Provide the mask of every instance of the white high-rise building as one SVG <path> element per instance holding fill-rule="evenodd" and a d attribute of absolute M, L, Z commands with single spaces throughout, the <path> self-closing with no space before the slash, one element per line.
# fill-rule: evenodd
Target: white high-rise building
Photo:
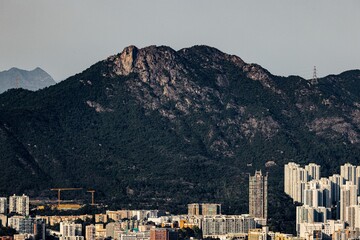
<path fill-rule="evenodd" d="M 340 190 L 342 185 L 344 185 L 345 181 L 343 177 L 342 176 L 338 174 L 335 174 L 331 176 L 330 175 L 329 179 L 331 183 L 331 195 L 332 205 L 336 207 L 335 210 L 335 215 L 336 219 L 339 219 L 340 217 Z"/>
<path fill-rule="evenodd" d="M 331 206 L 331 183 L 329 179 L 325 178 L 321 178 L 320 180 L 312 180 L 309 182 L 305 184 L 305 188 L 303 192 L 303 201 L 304 205 L 312 207 L 323 207 L 330 208 Z"/>
<path fill-rule="evenodd" d="M 356 167 L 349 163 L 346 163 L 340 167 L 340 174 L 345 180 L 346 181 L 351 181 L 355 186 L 357 182 L 356 175 Z"/>
<path fill-rule="evenodd" d="M 285 177 L 284 188 L 285 192 L 295 201 L 303 203 L 303 206 L 297 207 L 296 230 L 301 233 L 301 228 L 311 226 L 312 223 L 316 224 L 323 223 L 323 232 L 327 237 L 338 228 L 341 229 L 346 222 L 349 226 L 351 231 L 358 231 L 360 228 L 360 166 L 355 166 L 349 163 L 342 165 L 340 174 L 335 174 L 327 178 L 320 178 L 320 166 L 316 164 L 310 163 L 303 168 L 295 163 L 291 162 L 285 165 L 284 170 Z M 324 223 L 324 221 L 330 218 L 330 214 L 339 220 L 332 222 Z M 324 228 L 328 229 L 325 232 Z"/>
<path fill-rule="evenodd" d="M 304 191 L 306 188 L 306 183 L 312 180 L 320 180 L 320 165 L 314 164 L 316 163 L 311 163 L 305 166 L 305 168 L 300 167 L 297 163 L 290 162 L 284 166 L 284 189 L 285 193 L 289 195 L 293 200 L 295 202 L 303 203 L 304 197 Z"/>
<path fill-rule="evenodd" d="M 289 162 L 289 163 L 284 165 L 284 192 L 291 197 L 292 197 L 293 192 L 293 188 L 294 186 L 293 184 L 295 181 L 294 177 L 295 179 L 297 169 L 301 166 L 293 162 Z"/>
<path fill-rule="evenodd" d="M 60 240 L 77 239 L 79 239 L 80 236 L 82 236 L 82 225 L 80 224 L 76 224 L 72 222 L 60 222 L 60 236 L 61 234 Z M 80 238 L 83 239 L 83 237 Z"/>
<path fill-rule="evenodd" d="M 322 207 L 323 205 L 323 192 L 318 181 L 317 180 L 313 180 L 307 183 L 306 183 L 305 187 L 303 200 L 304 206 L 315 207 Z"/>
<path fill-rule="evenodd" d="M 346 207 L 352 206 L 353 205 L 357 205 L 357 192 L 356 185 L 352 184 L 354 183 L 350 181 L 347 181 L 345 185 L 341 186 L 340 195 L 340 220 L 345 221 L 346 221 L 347 218 L 346 213 Z"/>
<path fill-rule="evenodd" d="M 35 219 L 30 217 L 20 216 L 13 216 L 8 219 L 8 226 L 15 229 L 16 230 L 20 233 L 23 234 L 33 234 L 34 230 L 34 227 Z"/>
<path fill-rule="evenodd" d="M 298 167 L 296 171 L 295 179 L 293 190 L 294 190 L 293 195 L 293 197 L 294 201 L 301 202 L 303 201 L 303 190 L 304 190 L 309 178 L 308 175 L 307 171 L 303 168 Z"/>
<path fill-rule="evenodd" d="M 9 197 L 9 212 L 12 213 L 17 213 L 21 215 L 28 216 L 29 214 L 29 197 L 23 194 L 22 196 L 16 196 L 14 193 L 14 195 Z"/>
<path fill-rule="evenodd" d="M 305 187 L 305 185 L 309 178 L 307 171 L 303 168 L 301 168 L 298 164 L 291 162 L 290 162 L 284 166 L 284 189 L 285 193 L 289 195 L 293 200 L 294 201 L 302 203 L 303 199 L 303 191 Z"/>
<path fill-rule="evenodd" d="M 330 218 L 331 212 L 330 208 L 320 207 L 299 206 L 296 209 L 296 229 L 298 233 L 300 230 L 300 224 L 303 223 L 317 223 L 321 222 L 324 223 Z"/>
<path fill-rule="evenodd" d="M 340 198 L 340 188 L 345 182 L 344 178 L 340 175 L 339 174 L 335 174 L 331 176 L 330 175 L 329 179 L 331 182 L 331 198 L 333 203 L 335 204 L 339 202 Z"/>
<path fill-rule="evenodd" d="M 296 183 L 294 189 L 295 191 L 293 195 L 294 195 L 293 200 L 300 203 L 303 203 L 304 199 L 304 190 L 305 192 L 307 182 L 301 181 L 300 181 Z"/>
<path fill-rule="evenodd" d="M 330 208 L 320 207 L 299 206 L 298 206 L 296 209 L 297 213 L 296 218 L 297 223 L 308 222 L 306 223 L 321 222 L 325 222 L 330 218 L 331 214 L 330 212 L 331 210 Z"/>
<path fill-rule="evenodd" d="M 357 194 L 360 195 L 360 166 L 357 166 L 356 169 L 356 178 L 355 182 L 356 180 L 355 184 L 357 187 Z"/>
<path fill-rule="evenodd" d="M 322 189 L 323 195 L 323 201 L 322 206 L 329 208 L 332 206 L 332 200 L 331 195 L 332 197 L 331 190 L 331 181 L 327 178 L 320 178 L 319 184 L 320 182 L 320 188 Z"/>
<path fill-rule="evenodd" d="M 353 229 L 360 228 L 360 205 L 354 205 L 346 207 L 346 217 L 345 221 L 348 223 L 350 228 Z"/>
<path fill-rule="evenodd" d="M 7 214 L 7 207 L 8 209 L 7 199 L 6 197 L 0 197 L 0 214 Z"/>
<path fill-rule="evenodd" d="M 311 163 L 305 166 L 305 170 L 307 171 L 309 180 L 315 179 L 313 180 L 319 180 L 320 178 L 320 165 L 318 165 L 314 163 Z"/>

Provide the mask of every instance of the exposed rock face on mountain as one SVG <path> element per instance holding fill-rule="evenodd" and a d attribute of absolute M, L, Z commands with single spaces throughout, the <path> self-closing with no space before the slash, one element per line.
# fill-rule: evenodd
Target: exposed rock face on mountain
<path fill-rule="evenodd" d="M 17 88 L 21 88 L 34 91 L 56 84 L 54 80 L 50 75 L 40 68 L 36 68 L 32 71 L 28 71 L 16 68 L 12 68 L 6 71 L 0 72 L 0 93 L 4 92 L 9 89 Z"/>
<path fill-rule="evenodd" d="M 278 223 L 293 220 L 291 200 L 285 197 L 282 190 L 283 164 L 290 161 L 302 163 L 314 161 L 324 166 L 323 174 L 331 173 L 342 163 L 348 161 L 359 164 L 360 145 L 360 70 L 355 70 L 319 79 L 316 84 L 296 76 L 284 77 L 275 76 L 259 65 L 246 63 L 240 58 L 206 46 L 197 46 L 176 51 L 168 47 L 151 46 L 141 49 L 131 46 L 119 53 L 95 64 L 85 71 L 43 91 L 33 92 L 22 90 L 12 90 L 0 95 L 0 163 L 7 168 L 0 168 L 0 193 L 27 192 L 36 196 L 38 190 L 44 195 L 51 194 L 43 190 L 49 187 L 65 187 L 78 186 L 97 189 L 98 199 L 111 199 L 111 203 L 118 206 L 130 204 L 134 207 L 163 207 L 175 211 L 185 211 L 185 205 L 190 202 L 200 201 L 221 202 L 226 213 L 247 213 L 247 176 L 257 168 L 269 172 L 269 208 L 270 224 L 280 230 L 285 226 Z"/>

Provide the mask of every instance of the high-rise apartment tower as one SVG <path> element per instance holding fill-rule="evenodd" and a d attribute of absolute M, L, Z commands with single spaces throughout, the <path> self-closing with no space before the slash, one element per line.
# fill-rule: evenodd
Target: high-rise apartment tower
<path fill-rule="evenodd" d="M 254 217 L 256 218 L 260 218 L 267 219 L 267 193 L 268 175 L 262 175 L 262 171 L 256 171 L 254 176 L 249 176 L 249 214 Z"/>

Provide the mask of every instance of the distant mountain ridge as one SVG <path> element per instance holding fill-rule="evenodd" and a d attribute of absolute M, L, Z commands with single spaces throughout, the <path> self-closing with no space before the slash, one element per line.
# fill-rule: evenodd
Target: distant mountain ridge
<path fill-rule="evenodd" d="M 30 71 L 25 70 L 14 67 L 8 70 L 0 72 L 0 93 L 4 92 L 9 89 L 20 88 L 29 90 L 34 91 L 56 84 L 53 78 L 46 72 L 42 69 L 38 67 Z"/>
<path fill-rule="evenodd" d="M 269 222 L 276 230 L 287 232 L 294 230 L 295 208 L 289 198 L 283 192 L 283 164 L 292 161 L 300 163 L 315 162 L 322 165 L 322 173 L 327 175 L 338 171 L 338 166 L 346 161 L 360 165 L 360 70 L 355 70 L 320 78 L 316 84 L 297 76 L 282 77 L 274 75 L 259 65 L 244 62 L 239 56 L 227 54 L 209 46 L 195 46 L 177 51 L 165 46 L 151 46 L 144 48 L 129 46 L 122 51 L 55 85 L 41 91 L 31 92 L 19 89 L 10 90 L 0 95 L 0 166 L 7 166 L 0 168 L 0 195 L 26 192 L 31 196 L 46 195 L 55 196 L 45 189 L 52 187 L 80 187 L 96 190 L 97 200 L 103 200 L 115 207 L 148 208 L 163 208 L 175 212 L 185 212 L 186 204 L 193 202 L 220 202 L 224 213 L 246 213 L 248 209 L 248 174 L 260 169 L 269 173 Z"/>

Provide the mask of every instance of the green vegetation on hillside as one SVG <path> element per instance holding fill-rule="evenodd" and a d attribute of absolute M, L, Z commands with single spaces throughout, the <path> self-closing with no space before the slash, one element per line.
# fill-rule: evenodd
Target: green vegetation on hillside
<path fill-rule="evenodd" d="M 360 71 L 354 71 L 321 79 L 318 85 L 312 85 L 304 79 L 292 76 L 288 78 L 273 76 L 266 72 L 271 80 L 252 80 L 244 69 L 226 58 L 219 51 L 199 46 L 174 56 L 177 66 L 185 66 L 186 78 L 180 80 L 174 88 L 181 94 L 178 101 L 170 99 L 164 100 L 155 86 L 162 90 L 162 85 L 150 79 L 148 84 L 141 81 L 138 72 L 125 76 L 115 76 L 107 74 L 111 69 L 106 61 L 100 62 L 86 70 L 56 85 L 40 91 L 12 90 L 0 95 L 0 166 L 0 195 L 28 193 L 32 197 L 56 197 L 48 189 L 52 187 L 79 187 L 96 190 L 96 200 L 105 202 L 113 209 L 124 207 L 131 208 L 160 208 L 176 213 L 186 213 L 186 204 L 194 202 L 218 202 L 223 204 L 223 213 L 232 214 L 246 213 L 248 209 L 248 175 L 259 169 L 269 172 L 269 223 L 273 230 L 294 232 L 295 207 L 290 199 L 283 194 L 283 164 L 292 161 L 300 163 L 315 162 L 322 165 L 323 175 L 338 172 L 340 164 L 348 161 L 358 165 L 360 153 L 358 138 L 360 131 L 357 112 L 360 108 L 359 83 Z M 200 93 L 191 95 L 187 84 L 181 88 L 182 81 L 189 81 Z M 186 98 L 192 105 L 184 112 L 178 103 Z M 154 69 L 164 77 L 169 77 L 172 72 L 164 69 Z M 276 166 L 266 168 L 265 163 L 270 160 L 276 161 Z M 163 112 L 174 114 L 174 118 L 166 117 Z M 254 71 L 261 71 L 260 67 L 256 66 Z M 151 109 L 157 103 L 160 107 Z"/>

